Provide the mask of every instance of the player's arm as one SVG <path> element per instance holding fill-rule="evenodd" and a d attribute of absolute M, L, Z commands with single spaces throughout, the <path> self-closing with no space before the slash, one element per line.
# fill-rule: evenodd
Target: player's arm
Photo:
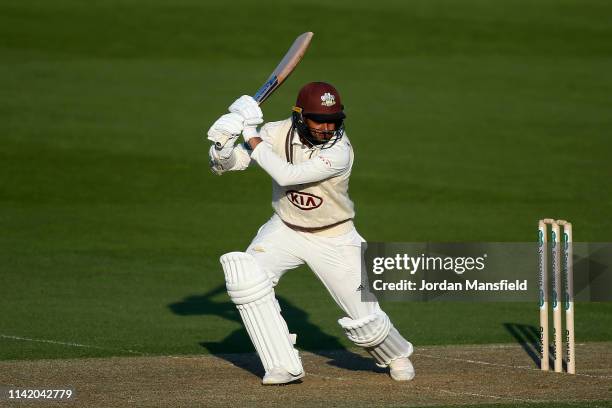
<path fill-rule="evenodd" d="M 229 110 L 240 115 L 244 118 L 244 128 L 242 134 L 245 141 L 253 150 L 250 157 L 254 161 L 268 173 L 278 184 L 283 186 L 316 182 L 339 175 L 350 167 L 350 148 L 345 145 L 338 144 L 325 152 L 305 162 L 296 165 L 288 163 L 273 151 L 266 135 L 266 126 L 262 128 L 261 134 L 256 130 L 256 125 L 263 122 L 262 113 L 257 103 L 250 96 L 242 96 L 230 106 Z"/>
<path fill-rule="evenodd" d="M 306 161 L 299 164 L 293 164 L 287 162 L 273 151 L 270 144 L 258 138 L 251 138 L 248 142 L 254 148 L 251 154 L 251 159 L 261 166 L 279 185 L 284 186 L 316 182 L 337 176 L 347 171 L 350 167 L 350 149 L 348 146 L 339 144 Z"/>

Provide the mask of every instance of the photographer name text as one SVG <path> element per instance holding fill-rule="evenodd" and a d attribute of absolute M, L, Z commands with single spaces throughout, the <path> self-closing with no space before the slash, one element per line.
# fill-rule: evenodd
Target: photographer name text
<path fill-rule="evenodd" d="M 415 281 L 405 279 L 395 282 L 385 282 L 382 280 L 374 280 L 371 287 L 376 291 L 526 291 L 528 288 L 527 280 L 520 280 L 510 281 L 505 279 L 495 282 L 484 282 L 477 280 L 466 280 L 462 282 L 452 282 L 447 280 L 431 282 L 425 280 Z"/>

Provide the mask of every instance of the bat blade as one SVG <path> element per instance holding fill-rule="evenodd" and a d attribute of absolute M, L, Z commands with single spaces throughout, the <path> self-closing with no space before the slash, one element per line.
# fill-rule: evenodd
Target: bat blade
<path fill-rule="evenodd" d="M 260 105 L 285 81 L 299 63 L 309 46 L 312 38 L 314 34 L 311 32 L 306 32 L 297 37 L 283 58 L 267 80 L 258 90 L 253 97 Z"/>

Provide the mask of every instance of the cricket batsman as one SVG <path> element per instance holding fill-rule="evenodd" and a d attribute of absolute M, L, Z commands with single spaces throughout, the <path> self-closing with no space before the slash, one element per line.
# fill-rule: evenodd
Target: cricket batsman
<path fill-rule="evenodd" d="M 228 294 L 237 307 L 248 334 L 265 368 L 264 385 L 290 383 L 303 377 L 305 373 L 298 352 L 295 348 L 296 335 L 290 333 L 275 296 L 274 288 L 285 272 L 306 263 L 321 281 L 346 315 L 338 321 L 349 339 L 358 346 L 365 348 L 379 366 L 389 367 L 391 378 L 398 381 L 411 380 L 416 373 L 409 359 L 414 347 L 394 327 L 376 301 L 361 301 L 361 268 L 364 261 L 361 245 L 364 240 L 357 232 L 353 223 L 355 215 L 354 206 L 348 194 L 349 180 L 354 160 L 354 153 L 344 127 L 345 115 L 339 92 L 331 85 L 323 82 L 307 83 L 300 91 L 290 118 L 275 122 L 269 122 L 257 129 L 263 122 L 263 114 L 257 102 L 250 96 L 242 96 L 229 106 L 229 113 L 223 115 L 210 127 L 207 138 L 213 142 L 209 152 L 211 169 L 220 175 L 227 171 L 245 170 L 255 163 L 272 177 L 272 206 L 275 214 L 261 227 L 245 252 L 230 252 L 220 258 L 225 277 Z M 241 133 L 245 143 L 235 144 Z"/>

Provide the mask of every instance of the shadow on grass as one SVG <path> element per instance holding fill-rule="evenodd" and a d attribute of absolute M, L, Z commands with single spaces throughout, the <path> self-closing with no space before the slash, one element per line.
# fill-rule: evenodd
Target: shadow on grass
<path fill-rule="evenodd" d="M 540 342 L 539 331 L 535 326 L 517 323 L 503 323 L 505 329 L 509 332 L 537 366 L 540 367 L 539 346 Z"/>
<path fill-rule="evenodd" d="M 297 307 L 283 297 L 277 296 L 283 315 L 291 332 L 297 334 L 297 344 L 299 348 L 330 359 L 327 364 L 341 368 L 356 371 L 383 371 L 374 364 L 372 359 L 363 357 L 348 350 L 343 345 L 336 337 L 328 335 L 310 321 L 308 313 Z M 172 312 L 180 316 L 216 316 L 242 324 L 240 316 L 234 305 L 225 294 L 226 290 L 224 284 L 219 286 L 202 295 L 191 295 L 178 302 L 173 303 L 168 306 Z M 235 353 L 252 353 L 254 348 L 245 329 L 242 327 L 230 333 L 220 342 L 209 342 L 205 341 L 198 343 L 212 354 L 222 358 L 237 366 L 258 376 L 263 376 L 264 371 L 258 357 L 254 354 L 231 354 Z M 214 299 L 221 295 L 225 300 Z M 207 330 L 203 325 L 202 332 Z"/>

